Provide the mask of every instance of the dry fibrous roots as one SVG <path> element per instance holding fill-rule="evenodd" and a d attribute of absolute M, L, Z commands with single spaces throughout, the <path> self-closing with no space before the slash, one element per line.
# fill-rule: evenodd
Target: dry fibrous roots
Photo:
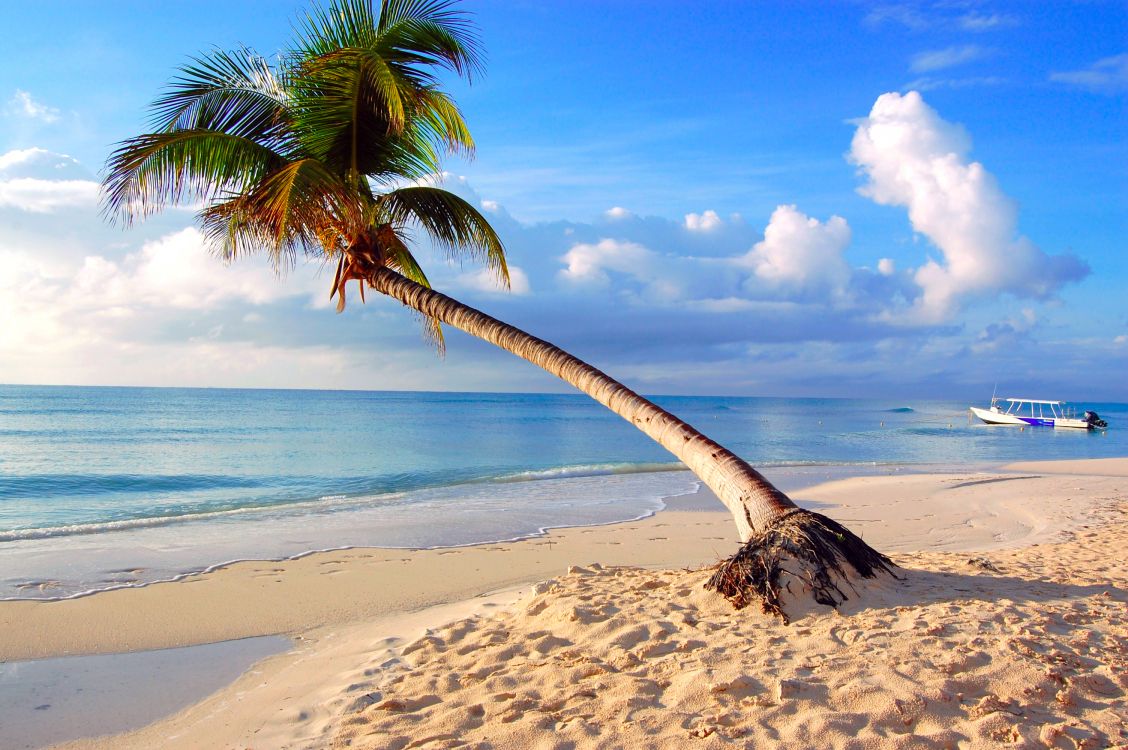
<path fill-rule="evenodd" d="M 871 547 L 841 524 L 818 513 L 797 509 L 779 516 L 763 531 L 755 535 L 732 557 L 718 564 L 706 587 L 723 595 L 738 609 L 758 601 L 766 613 L 778 615 L 786 624 L 789 620 L 781 605 L 780 573 L 787 573 L 806 582 L 816 602 L 833 607 L 849 599 L 839 584 L 848 581 L 844 564 L 863 578 L 873 578 L 882 572 L 896 577 L 891 560 Z"/>

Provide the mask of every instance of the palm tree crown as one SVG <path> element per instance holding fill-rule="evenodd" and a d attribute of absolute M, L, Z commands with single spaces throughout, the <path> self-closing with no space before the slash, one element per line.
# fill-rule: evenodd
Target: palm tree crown
<path fill-rule="evenodd" d="M 473 154 L 474 142 L 458 107 L 441 87 L 438 74 L 445 70 L 469 79 L 482 68 L 482 54 L 475 26 L 450 0 L 382 0 L 376 9 L 372 0 L 337 0 L 324 9 L 313 9 L 300 24 L 295 46 L 273 62 L 245 47 L 235 51 L 216 50 L 190 61 L 151 107 L 151 132 L 122 142 L 107 161 L 103 202 L 107 213 L 127 224 L 177 203 L 201 204 L 197 217 L 210 244 L 226 260 L 265 250 L 278 270 L 292 264 L 300 253 L 337 263 L 330 296 L 338 296 L 338 310 L 345 308 L 345 282 L 358 279 L 363 300 L 365 282 L 376 268 L 388 268 L 429 288 L 427 277 L 405 242 L 410 228 L 418 227 L 452 258 L 482 261 L 507 285 L 508 274 L 503 243 L 488 222 L 470 203 L 449 192 L 419 182 L 440 171 L 444 153 Z M 426 327 L 441 351 L 442 339 L 437 319 L 427 318 Z"/>

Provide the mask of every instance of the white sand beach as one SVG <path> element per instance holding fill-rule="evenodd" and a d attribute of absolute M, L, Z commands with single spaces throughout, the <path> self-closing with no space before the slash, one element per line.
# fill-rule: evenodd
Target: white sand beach
<path fill-rule="evenodd" d="M 737 549 L 728 513 L 700 509 L 706 493 L 644 520 L 608 526 L 559 530 L 527 541 L 440 550 L 353 549 L 276 563 L 246 562 L 178 581 L 58 602 L 0 602 L 0 660 L 132 651 L 280 633 L 294 637 L 294 649 L 262 661 L 228 687 L 139 731 L 69 743 L 67 748 L 300 748 L 304 747 L 425 748 L 744 747 L 771 745 L 842 747 L 1114 747 L 1128 744 L 1128 561 L 1128 459 L 1017 464 L 993 473 L 914 474 L 841 480 L 795 493 L 799 502 L 841 521 L 896 561 L 903 579 L 869 587 L 837 612 L 823 608 L 785 625 L 751 608 L 738 611 L 702 587 L 709 565 Z"/>

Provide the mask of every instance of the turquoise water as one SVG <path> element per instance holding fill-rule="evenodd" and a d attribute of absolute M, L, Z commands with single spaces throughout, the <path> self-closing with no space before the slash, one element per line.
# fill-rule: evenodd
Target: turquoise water
<path fill-rule="evenodd" d="M 0 386 L 0 597 L 56 597 L 168 578 L 235 559 L 288 557 L 317 549 L 364 545 L 429 547 L 518 538 L 555 526 L 606 523 L 640 517 L 661 508 L 664 499 L 694 492 L 697 480 L 642 434 L 582 395 L 550 395 Z M 1113 427 L 1106 433 L 972 426 L 963 402 L 886 403 L 878 400 L 660 397 L 655 400 L 749 460 L 788 490 L 816 482 L 830 473 L 881 473 L 916 466 L 995 465 L 1013 460 L 1125 456 L 1128 405 L 1090 403 Z"/>

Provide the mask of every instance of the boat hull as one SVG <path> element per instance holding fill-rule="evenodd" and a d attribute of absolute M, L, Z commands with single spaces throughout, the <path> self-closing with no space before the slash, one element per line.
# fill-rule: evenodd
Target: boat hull
<path fill-rule="evenodd" d="M 994 411 L 975 407 L 970 407 L 970 411 L 978 418 L 985 423 L 995 425 L 1025 425 L 1029 423 L 1015 416 Z"/>
<path fill-rule="evenodd" d="M 976 407 L 969 407 L 971 412 L 984 423 L 994 425 L 1018 425 L 1043 426 L 1064 429 L 1091 429 L 1091 425 L 1087 421 L 1078 419 L 1043 417 L 1024 417 Z"/>

